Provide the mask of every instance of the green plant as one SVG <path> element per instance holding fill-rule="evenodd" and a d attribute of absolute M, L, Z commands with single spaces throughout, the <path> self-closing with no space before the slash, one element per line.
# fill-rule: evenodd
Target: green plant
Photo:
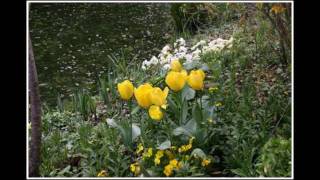
<path fill-rule="evenodd" d="M 88 93 L 87 93 L 82 89 L 79 90 L 75 92 L 74 93 L 72 98 L 74 110 L 75 112 L 79 112 L 82 115 L 83 119 L 83 120 L 87 120 L 90 116 L 90 115 L 94 115 L 94 116 L 96 120 L 96 106 L 95 102 Z"/>
<path fill-rule="evenodd" d="M 175 23 L 176 30 L 181 33 L 182 32 L 188 31 L 192 33 L 195 33 L 202 25 L 202 27 L 207 24 L 213 19 L 217 18 L 217 15 L 215 11 L 216 10 L 214 5 L 213 4 L 205 3 L 200 4 L 190 3 L 180 4 L 182 3 L 176 3 L 171 5 L 171 16 L 172 16 Z"/>
<path fill-rule="evenodd" d="M 60 94 L 58 94 L 57 99 L 57 107 L 60 112 L 63 112 L 64 110 L 64 104 L 62 98 Z"/>
<path fill-rule="evenodd" d="M 257 158 L 259 159 L 257 165 L 256 163 L 258 173 L 263 176 L 270 177 L 286 177 L 291 176 L 291 139 L 286 139 L 279 137 L 275 138 L 270 138 L 261 150 L 261 155 Z"/>
<path fill-rule="evenodd" d="M 110 102 L 111 104 L 109 94 L 110 89 L 108 85 L 108 82 L 103 78 L 99 78 L 99 87 L 98 85 L 99 90 L 99 94 L 101 98 L 104 102 L 104 104 L 108 105 Z"/>

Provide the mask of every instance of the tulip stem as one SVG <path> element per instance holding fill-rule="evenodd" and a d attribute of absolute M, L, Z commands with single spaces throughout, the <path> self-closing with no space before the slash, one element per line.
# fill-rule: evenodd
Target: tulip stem
<path fill-rule="evenodd" d="M 180 113 L 179 122 L 179 126 L 183 125 L 182 124 L 182 115 L 183 109 L 182 111 L 183 106 L 182 91 L 179 91 L 178 96 L 179 94 L 180 106 Z"/>
<path fill-rule="evenodd" d="M 129 115 L 131 127 L 129 128 L 131 128 L 130 132 L 131 132 L 130 136 L 131 140 L 131 144 L 130 149 L 134 150 L 133 149 L 133 145 L 132 132 L 132 120 L 131 111 L 132 107 L 132 103 L 129 99 L 128 103 L 129 109 Z"/>
<path fill-rule="evenodd" d="M 202 96 L 201 92 L 197 92 L 197 95 L 199 99 L 200 107 L 200 111 L 201 121 L 203 121 L 203 116 L 202 103 Z"/>

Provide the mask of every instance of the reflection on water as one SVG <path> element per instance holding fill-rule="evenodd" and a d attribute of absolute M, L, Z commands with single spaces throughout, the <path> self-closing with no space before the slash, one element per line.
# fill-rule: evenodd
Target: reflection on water
<path fill-rule="evenodd" d="M 83 87 L 94 90 L 96 83 L 98 77 L 106 73 L 110 61 L 107 56 L 111 53 L 119 53 L 123 51 L 127 53 L 129 58 L 136 55 L 139 63 L 157 53 L 160 49 L 168 40 L 172 28 L 169 24 L 170 17 L 168 5 L 163 3 L 159 4 L 151 3 L 148 4 L 130 3 L 95 3 L 43 4 L 31 4 L 30 11 L 30 32 L 34 49 L 35 56 L 39 79 L 40 89 L 42 101 L 46 102 L 53 106 L 56 102 L 57 92 L 67 96 L 77 87 Z"/>

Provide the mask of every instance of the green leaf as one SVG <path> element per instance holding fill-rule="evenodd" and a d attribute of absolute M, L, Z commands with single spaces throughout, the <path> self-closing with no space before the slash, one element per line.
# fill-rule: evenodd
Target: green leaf
<path fill-rule="evenodd" d="M 175 118 L 179 119 L 179 111 L 178 107 L 173 98 L 169 96 L 168 98 L 167 98 L 170 109 L 172 109 L 172 110 L 174 113 Z"/>
<path fill-rule="evenodd" d="M 188 101 L 189 100 L 193 99 L 195 96 L 195 90 L 194 90 L 191 88 L 187 86 L 185 86 L 182 91 L 182 97 L 183 101 L 184 99 Z"/>
<path fill-rule="evenodd" d="M 193 119 L 189 120 L 188 122 L 184 127 L 190 134 L 191 135 L 192 134 L 194 136 L 197 130 L 198 125 L 197 124 L 195 120 Z"/>
<path fill-rule="evenodd" d="M 243 172 L 244 171 L 239 168 L 236 169 L 232 169 L 231 172 L 235 174 L 243 177 L 247 176 L 247 173 Z"/>
<path fill-rule="evenodd" d="M 204 159 L 206 158 L 206 154 L 201 150 L 203 149 L 197 148 L 193 150 L 191 154 L 191 156 L 203 158 L 201 159 Z"/>
<path fill-rule="evenodd" d="M 173 130 L 173 135 L 178 136 L 182 134 L 186 135 L 191 136 L 190 132 L 188 132 L 185 128 L 181 127 L 179 127 Z"/>
<path fill-rule="evenodd" d="M 201 124 L 202 120 L 202 112 L 198 104 L 199 103 L 195 103 L 192 110 L 192 116 L 194 120 L 195 120 L 197 124 Z"/>
<path fill-rule="evenodd" d="M 69 172 L 71 168 L 71 167 L 69 164 L 68 166 L 63 169 L 63 170 L 58 173 L 58 175 L 62 176 L 63 175 L 67 172 Z"/>
<path fill-rule="evenodd" d="M 202 65 L 199 63 L 201 62 L 195 61 L 191 61 L 193 62 L 187 63 L 184 64 L 184 68 L 187 70 L 191 70 L 192 69 L 197 68 Z"/>
<path fill-rule="evenodd" d="M 163 150 L 167 149 L 171 147 L 171 141 L 169 140 L 167 140 L 161 144 L 160 145 L 157 149 Z"/>
<path fill-rule="evenodd" d="M 151 177 L 150 172 L 150 170 L 146 170 L 143 165 L 142 167 L 141 165 L 141 170 L 143 174 L 144 177 Z"/>
<path fill-rule="evenodd" d="M 132 110 L 131 115 L 133 115 L 139 111 L 140 110 L 140 106 L 137 106 Z"/>
<path fill-rule="evenodd" d="M 182 123 L 183 125 L 186 121 L 188 113 L 188 104 L 186 100 L 184 100 L 182 104 L 181 111 L 182 109 L 182 116 L 181 119 L 182 117 L 181 121 L 182 119 Z"/>

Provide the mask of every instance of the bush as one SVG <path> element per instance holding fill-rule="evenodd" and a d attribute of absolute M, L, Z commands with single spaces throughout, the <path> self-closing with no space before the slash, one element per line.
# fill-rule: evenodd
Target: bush
<path fill-rule="evenodd" d="M 184 4 L 176 3 L 171 5 L 171 14 L 173 18 L 177 32 L 183 32 L 188 31 L 192 33 L 194 33 L 201 27 L 203 27 L 212 21 L 216 20 L 218 18 L 218 14 L 214 5 L 206 3 L 200 4 L 192 3 Z"/>
<path fill-rule="evenodd" d="M 259 157 L 259 162 L 257 163 L 257 167 L 259 174 L 263 176 L 276 177 L 290 177 L 291 175 L 291 139 L 285 139 L 280 137 L 278 138 L 270 138 L 268 142 L 264 145 L 261 151 L 261 153 Z"/>

